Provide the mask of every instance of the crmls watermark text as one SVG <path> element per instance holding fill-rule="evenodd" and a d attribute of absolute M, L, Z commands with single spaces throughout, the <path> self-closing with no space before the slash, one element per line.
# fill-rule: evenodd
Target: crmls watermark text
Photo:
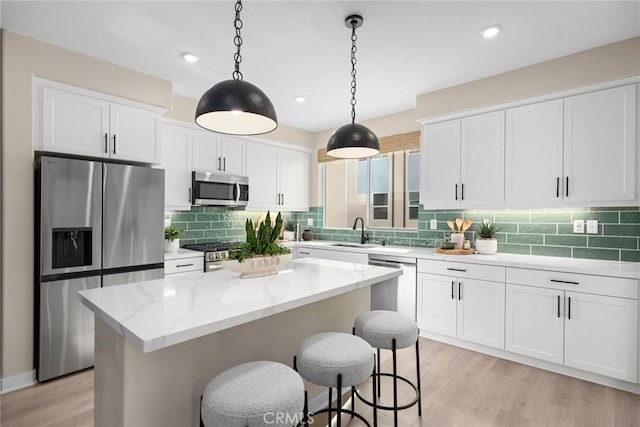
<path fill-rule="evenodd" d="M 294 414 L 282 412 L 266 412 L 263 417 L 263 421 L 267 424 L 291 425 L 295 425 L 300 422 L 304 421 L 305 415 L 304 413 L 294 413 Z M 307 414 L 307 420 L 308 424 L 313 424 L 314 421 L 312 416 L 309 414 Z"/>

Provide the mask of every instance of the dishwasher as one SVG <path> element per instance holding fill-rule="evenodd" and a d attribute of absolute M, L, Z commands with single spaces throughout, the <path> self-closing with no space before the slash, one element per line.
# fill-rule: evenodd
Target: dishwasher
<path fill-rule="evenodd" d="M 385 281 L 371 287 L 371 310 L 385 310 L 396 311 L 411 318 L 416 321 L 416 259 L 414 258 L 391 255 L 377 254 L 373 255 L 369 254 L 369 264 L 374 265 L 402 269 L 403 274 L 396 278 Z"/>

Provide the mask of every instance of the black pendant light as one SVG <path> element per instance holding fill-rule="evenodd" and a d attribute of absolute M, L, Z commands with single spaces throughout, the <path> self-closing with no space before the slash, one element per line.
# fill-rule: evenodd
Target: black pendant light
<path fill-rule="evenodd" d="M 357 49 L 356 44 L 356 29 L 363 25 L 363 18 L 359 15 L 349 15 L 345 21 L 345 25 L 352 30 L 351 40 L 352 40 L 351 56 L 352 72 L 351 92 L 352 96 L 351 101 L 351 110 L 352 122 L 339 128 L 335 132 L 330 138 L 327 144 L 327 155 L 339 158 L 365 158 L 375 156 L 380 152 L 379 141 L 375 134 L 365 126 L 360 124 L 355 124 L 356 86 L 356 71 L 355 67 L 356 61 L 355 54 Z"/>
<path fill-rule="evenodd" d="M 274 106 L 264 92 L 254 85 L 243 80 L 243 76 L 239 69 L 242 58 L 240 53 L 242 42 L 241 33 L 242 23 L 239 12 L 243 9 L 241 0 L 237 0 L 235 6 L 235 18 L 234 22 L 235 32 L 234 43 L 238 49 L 234 55 L 235 69 L 232 75 L 233 79 L 219 82 L 204 93 L 197 105 L 195 123 L 208 130 L 226 134 L 243 135 L 252 135 L 268 133 L 276 129 L 278 125 Z"/>

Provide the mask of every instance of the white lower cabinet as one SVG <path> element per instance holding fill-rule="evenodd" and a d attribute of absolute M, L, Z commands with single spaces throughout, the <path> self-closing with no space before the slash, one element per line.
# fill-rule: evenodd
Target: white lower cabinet
<path fill-rule="evenodd" d="M 504 281 L 482 280 L 484 278 L 504 277 L 504 267 L 473 266 L 465 264 L 418 260 L 418 286 L 417 290 L 418 306 L 417 320 L 419 329 L 495 348 L 504 349 L 505 300 Z M 450 271 L 453 275 L 428 274 L 424 271 Z M 468 277 L 477 270 L 478 277 Z"/>
<path fill-rule="evenodd" d="M 638 362 L 638 314 L 637 281 L 628 279 L 560 273 L 507 268 L 507 280 L 521 283 L 506 283 L 506 350 L 512 352 L 631 382 L 637 382 Z M 586 292 L 577 292 L 582 286 Z"/>

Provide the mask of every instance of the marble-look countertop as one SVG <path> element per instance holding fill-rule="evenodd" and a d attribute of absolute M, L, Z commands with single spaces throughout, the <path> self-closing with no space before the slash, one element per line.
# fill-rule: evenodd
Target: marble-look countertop
<path fill-rule="evenodd" d="M 181 248 L 180 248 L 175 252 L 164 252 L 164 261 L 179 259 L 190 258 L 200 257 L 204 257 L 204 252 Z"/>
<path fill-rule="evenodd" d="M 117 286 L 79 291 L 79 299 L 100 318 L 117 332 L 125 337 L 140 351 L 149 352 L 203 336 L 278 313 L 375 284 L 402 275 L 401 270 L 382 267 L 308 258 L 292 261 L 276 275 L 250 279 L 240 279 L 239 274 L 224 270 L 204 273 L 197 272 L 155 280 Z"/>
<path fill-rule="evenodd" d="M 365 245 L 353 247 L 333 246 L 344 242 L 322 241 L 299 241 L 295 245 L 301 247 L 329 249 L 338 251 L 363 252 L 373 255 L 397 256 L 445 261 L 512 267 L 597 275 L 636 279 L 640 279 L 640 263 L 557 257 L 497 253 L 493 255 L 483 255 L 479 254 L 467 255 L 449 255 L 436 253 L 433 248 L 406 247 L 400 246 Z"/>

